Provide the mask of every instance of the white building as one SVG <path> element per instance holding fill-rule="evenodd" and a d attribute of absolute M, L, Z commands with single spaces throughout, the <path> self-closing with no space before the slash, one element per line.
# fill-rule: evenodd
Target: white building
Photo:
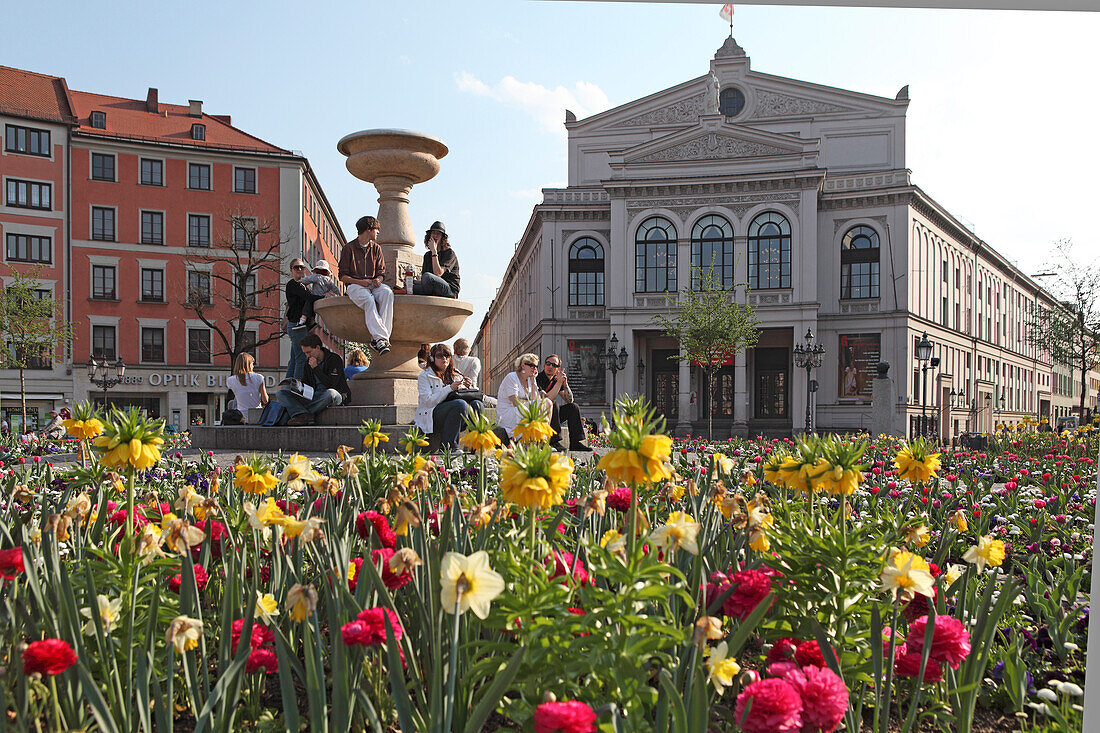
<path fill-rule="evenodd" d="M 817 382 L 815 424 L 821 431 L 869 428 L 871 383 L 880 360 L 888 362 L 896 390 L 895 432 L 911 434 L 924 404 L 943 437 L 1051 412 L 1052 366 L 1024 337 L 1028 309 L 1054 303 L 1039 285 L 984 242 L 914 183 L 905 162 L 906 86 L 891 99 L 756 72 L 732 36 L 717 52 L 707 74 L 580 121 L 568 111 L 568 187 L 544 190 L 518 243 L 475 345 L 487 368 L 486 389 L 495 389 L 519 353 L 561 354 L 583 414 L 595 416 L 608 409 L 613 381 L 597 357 L 613 334 L 629 353 L 627 368 L 615 376 L 617 392 L 645 393 L 678 432 L 698 432 L 712 408 L 717 433 L 786 433 L 804 429 L 808 394 L 807 372 L 794 366 L 793 351 L 809 328 L 826 348 L 824 364 L 809 376 Z M 758 346 L 728 359 L 711 390 L 702 389 L 699 370 L 673 359 L 678 346 L 651 323 L 689 282 L 691 266 L 712 264 L 739 299 L 755 306 L 762 330 Z M 939 366 L 922 372 L 916 359 L 915 345 L 926 331 Z"/>

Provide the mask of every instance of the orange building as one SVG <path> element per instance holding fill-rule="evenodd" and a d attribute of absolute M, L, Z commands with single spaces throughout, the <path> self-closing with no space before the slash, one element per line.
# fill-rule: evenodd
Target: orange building
<path fill-rule="evenodd" d="M 179 427 L 217 419 L 223 409 L 238 307 L 233 262 L 265 261 L 246 284 L 248 304 L 245 336 L 270 387 L 283 375 L 290 349 L 279 318 L 285 309 L 283 291 L 290 258 L 327 259 L 333 268 L 343 241 L 335 216 L 303 155 L 272 145 L 233 126 L 229 116 L 207 114 L 196 99 L 185 105 L 162 104 L 154 87 L 143 101 L 69 90 L 62 79 L 0 66 L 0 133 L 4 134 L 1 173 L 6 197 L 0 216 L 6 266 L 23 269 L 39 264 L 42 285 L 67 301 L 75 331 L 71 354 L 59 354 L 63 362 L 29 372 L 38 414 L 74 400 L 103 399 L 86 366 L 92 357 L 126 363 L 124 382 L 107 392 L 110 403 L 139 406 Z M 18 403 L 18 377 L 9 370 L 0 373 L 4 411 L 11 414 Z"/>

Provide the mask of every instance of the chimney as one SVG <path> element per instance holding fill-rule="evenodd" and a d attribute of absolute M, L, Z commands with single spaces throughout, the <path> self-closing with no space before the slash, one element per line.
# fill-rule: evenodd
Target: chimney
<path fill-rule="evenodd" d="M 193 117 L 202 117 L 202 100 L 189 100 L 189 115 Z"/>
<path fill-rule="evenodd" d="M 151 86 L 148 90 L 146 104 L 147 111 L 155 114 L 159 114 L 158 93 L 158 89 Z"/>

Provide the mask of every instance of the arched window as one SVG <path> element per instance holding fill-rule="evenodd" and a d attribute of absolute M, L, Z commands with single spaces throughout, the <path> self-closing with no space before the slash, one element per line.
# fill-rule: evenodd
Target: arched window
<path fill-rule="evenodd" d="M 790 288 L 791 250 L 791 231 L 789 222 L 784 216 L 776 212 L 764 212 L 753 219 L 748 228 L 748 262 L 749 284 L 752 290 Z"/>
<path fill-rule="evenodd" d="M 862 225 L 851 229 L 844 235 L 841 246 L 841 299 L 879 298 L 879 269 L 880 249 L 878 233 L 873 229 Z"/>
<path fill-rule="evenodd" d="M 636 292 L 673 292 L 677 290 L 676 232 L 671 222 L 664 218 L 655 216 L 647 219 L 640 225 L 636 233 Z"/>
<path fill-rule="evenodd" d="M 595 239 L 583 236 L 571 245 L 569 251 L 569 306 L 604 306 L 604 251 L 602 245 Z"/>
<path fill-rule="evenodd" d="M 723 288 L 731 288 L 734 282 L 733 228 L 726 219 L 717 215 L 708 215 L 701 218 L 693 227 L 691 242 L 692 272 L 692 287 L 695 291 L 700 289 L 699 271 L 710 271 Z"/>

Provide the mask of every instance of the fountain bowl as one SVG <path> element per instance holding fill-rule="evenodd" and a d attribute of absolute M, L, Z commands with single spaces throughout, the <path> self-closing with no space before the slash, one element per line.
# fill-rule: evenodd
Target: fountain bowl
<path fill-rule="evenodd" d="M 450 151 L 444 142 L 432 136 L 408 130 L 394 129 L 371 129 L 348 134 L 337 143 L 337 150 L 348 157 L 346 167 L 353 175 L 362 180 L 374 182 L 380 177 L 399 176 L 409 179 L 409 184 L 420 183 L 429 180 L 439 173 L 439 160 Z"/>

